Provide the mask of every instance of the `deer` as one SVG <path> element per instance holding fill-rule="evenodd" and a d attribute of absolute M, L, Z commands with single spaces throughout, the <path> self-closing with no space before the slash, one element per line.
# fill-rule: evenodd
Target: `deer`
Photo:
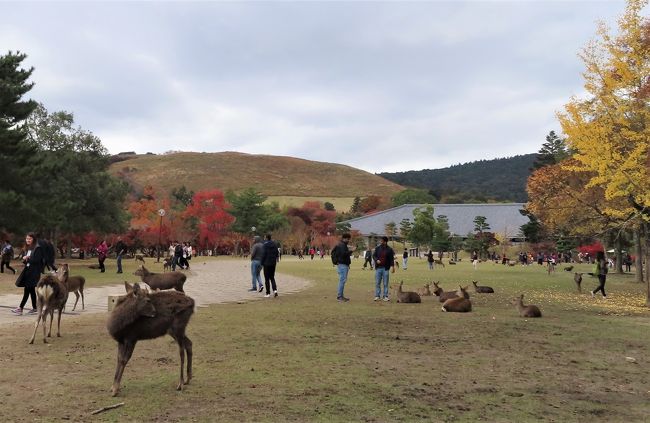
<path fill-rule="evenodd" d="M 138 261 L 142 262 L 142 265 L 146 264 L 145 263 L 145 258 L 144 254 L 140 253 L 136 253 L 134 256 L 135 261 L 138 262 Z"/>
<path fill-rule="evenodd" d="M 526 317 L 535 318 L 542 317 L 541 311 L 538 306 L 534 305 L 527 305 L 527 306 L 523 304 L 523 299 L 524 295 L 522 294 L 513 300 L 513 304 L 516 306 L 521 317 Z"/>
<path fill-rule="evenodd" d="M 171 257 L 167 257 L 163 259 L 163 272 L 166 272 L 171 270 L 172 263 L 172 259 Z"/>
<path fill-rule="evenodd" d="M 460 286 L 459 287 L 460 296 L 446 300 L 443 304 L 441 308 L 443 312 L 472 312 L 472 305 L 467 292 L 468 287 L 462 288 L 464 287 Z"/>
<path fill-rule="evenodd" d="M 50 321 L 49 330 L 47 333 L 47 337 L 51 337 L 52 324 L 55 310 L 58 310 L 57 337 L 60 337 L 60 323 L 62 313 L 68 298 L 68 292 L 66 287 L 55 275 L 49 274 L 42 277 L 36 286 L 37 308 L 37 320 L 34 327 L 34 332 L 28 344 L 33 344 L 39 324 L 43 320 L 43 342 L 47 344 L 46 334 L 46 324 L 47 316 L 50 315 Z"/>
<path fill-rule="evenodd" d="M 445 267 L 445 265 L 443 261 L 441 260 L 443 259 L 434 259 L 434 263 L 437 265 L 441 265 L 444 269 Z"/>
<path fill-rule="evenodd" d="M 417 293 L 421 296 L 432 296 L 433 294 L 431 290 L 430 289 L 431 283 L 426 283 L 422 288 L 418 288 Z"/>
<path fill-rule="evenodd" d="M 439 282 L 433 282 L 435 288 L 433 292 L 438 298 L 439 302 L 443 303 L 444 302 L 449 299 L 458 297 L 458 294 L 454 291 L 449 291 L 445 292 L 440 286 L 439 288 Z"/>
<path fill-rule="evenodd" d="M 74 311 L 78 302 L 80 295 L 82 300 L 82 310 L 85 310 L 84 295 L 83 291 L 85 284 L 85 278 L 82 276 L 69 276 L 69 266 L 67 263 L 63 263 L 58 269 L 56 273 L 57 278 L 66 286 L 68 293 L 75 293 L 76 299 L 72 311 Z"/>
<path fill-rule="evenodd" d="M 159 290 L 174 289 L 180 292 L 184 292 L 183 286 L 187 277 L 184 273 L 177 271 L 161 274 L 150 272 L 142 264 L 133 274 L 141 277 L 142 282 L 146 283 L 152 290 Z"/>
<path fill-rule="evenodd" d="M 476 293 L 494 293 L 494 289 L 492 287 L 486 286 L 479 286 L 477 283 L 477 281 L 472 281 Z"/>
<path fill-rule="evenodd" d="M 565 271 L 570 272 L 573 270 L 574 266 L 572 265 L 568 266 L 566 266 L 562 269 Z"/>
<path fill-rule="evenodd" d="M 397 303 L 421 303 L 421 299 L 419 294 L 415 292 L 409 291 L 403 291 L 402 289 L 403 285 L 403 281 L 401 281 L 398 287 L 396 292 L 397 296 Z"/>
<path fill-rule="evenodd" d="M 578 292 L 581 293 L 581 287 L 582 277 L 583 273 L 574 272 L 574 281 L 577 287 Z"/>
<path fill-rule="evenodd" d="M 111 391 L 113 396 L 117 396 L 120 390 L 120 384 L 124 370 L 134 350 L 136 343 L 140 340 L 157 338 L 169 334 L 177 343 L 179 347 L 180 363 L 180 378 L 176 389 L 181 391 L 184 385 L 189 384 L 192 377 L 192 343 L 185 333 L 187 325 L 194 311 L 195 301 L 181 292 L 171 291 L 156 291 L 151 293 L 141 288 L 138 283 L 131 285 L 125 281 L 126 295 L 119 298 L 107 322 L 107 329 L 112 338 L 118 342 L 117 366 Z M 185 354 L 187 354 L 187 378 L 184 377 Z"/>

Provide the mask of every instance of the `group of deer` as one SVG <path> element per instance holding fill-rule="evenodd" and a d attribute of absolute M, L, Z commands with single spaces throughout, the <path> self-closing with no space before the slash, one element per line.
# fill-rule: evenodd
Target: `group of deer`
<path fill-rule="evenodd" d="M 406 303 L 421 303 L 421 296 L 427 296 L 436 295 L 441 303 L 443 312 L 472 312 L 472 305 L 468 291 L 468 286 L 463 287 L 459 286 L 459 291 L 445 291 L 440 287 L 438 282 L 433 282 L 435 289 L 431 292 L 431 283 L 426 284 L 416 292 L 408 291 L 403 291 L 403 283 L 402 281 L 396 291 L 397 297 L 397 302 Z M 541 312 L 536 305 L 523 305 L 523 294 L 513 300 L 513 304 L 516 306 L 521 317 L 541 317 Z M 472 281 L 476 293 L 494 293 L 494 289 L 488 286 L 480 286 L 476 281 Z"/>

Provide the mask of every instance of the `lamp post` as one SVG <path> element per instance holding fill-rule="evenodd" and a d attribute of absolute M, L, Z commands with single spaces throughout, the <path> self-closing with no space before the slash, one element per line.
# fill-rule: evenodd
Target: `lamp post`
<path fill-rule="evenodd" d="M 161 239 L 162 223 L 162 219 L 165 214 L 165 210 L 161 208 L 161 209 L 157 210 L 160 217 L 159 226 L 159 235 L 157 253 L 157 262 L 160 262 L 160 257 Z"/>

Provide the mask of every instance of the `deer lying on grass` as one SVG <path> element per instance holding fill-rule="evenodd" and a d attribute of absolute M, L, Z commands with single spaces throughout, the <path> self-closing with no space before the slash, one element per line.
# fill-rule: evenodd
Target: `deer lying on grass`
<path fill-rule="evenodd" d="M 60 323 L 62 313 L 68 298 L 68 293 L 65 285 L 54 275 L 49 274 L 42 277 L 36 286 L 37 308 L 37 320 L 34 327 L 34 331 L 29 343 L 33 344 L 38 326 L 41 320 L 43 321 L 43 342 L 47 344 L 46 335 L 46 324 L 47 316 L 50 315 L 50 321 L 49 330 L 47 333 L 47 337 L 51 336 L 54 311 L 58 309 L 57 337 L 60 337 Z"/>
<path fill-rule="evenodd" d="M 176 271 L 160 274 L 150 272 L 142 264 L 133 274 L 141 277 L 142 282 L 146 283 L 152 290 L 159 290 L 174 289 L 180 292 L 184 292 L 183 287 L 187 277 L 183 272 Z"/>
<path fill-rule="evenodd" d="M 577 287 L 578 292 L 581 293 L 581 287 L 582 277 L 583 273 L 574 272 L 574 281 Z"/>
<path fill-rule="evenodd" d="M 472 281 L 476 293 L 494 293 L 494 289 L 492 287 L 486 286 L 481 286 L 477 285 L 477 281 Z"/>
<path fill-rule="evenodd" d="M 82 276 L 69 276 L 69 266 L 67 263 L 63 263 L 58 269 L 56 273 L 57 278 L 65 285 L 69 295 L 71 292 L 75 294 L 76 298 L 72 311 L 74 311 L 78 302 L 80 295 L 82 300 L 82 310 L 85 310 L 84 295 L 83 291 L 85 284 L 85 278 Z"/>
<path fill-rule="evenodd" d="M 540 309 L 535 305 L 529 305 L 525 306 L 523 303 L 523 299 L 524 295 L 523 294 L 513 300 L 513 304 L 516 306 L 521 317 L 528 317 L 533 318 L 542 317 Z"/>
<path fill-rule="evenodd" d="M 444 302 L 449 299 L 458 297 L 458 295 L 456 291 L 449 291 L 445 292 L 439 285 L 439 282 L 433 282 L 435 288 L 433 292 L 438 298 L 439 302 L 443 303 Z"/>
<path fill-rule="evenodd" d="M 415 292 L 409 291 L 403 291 L 402 289 L 403 285 L 403 281 L 401 281 L 397 289 L 396 293 L 398 303 L 421 303 L 421 299 L 419 294 Z"/>
<path fill-rule="evenodd" d="M 459 286 L 460 290 L 460 295 L 456 298 L 452 298 L 445 301 L 442 306 L 442 312 L 471 312 L 472 308 L 472 305 L 467 292 L 467 287 L 463 288 L 462 286 Z"/>
<path fill-rule="evenodd" d="M 566 266 L 562 269 L 565 271 L 570 272 L 573 270 L 574 266 L 572 265 L 568 266 Z"/>
<path fill-rule="evenodd" d="M 185 334 L 187 325 L 194 311 L 194 300 L 182 293 L 173 291 L 159 291 L 150 293 L 140 288 L 138 284 L 131 285 L 125 282 L 126 296 L 119 298 L 108 320 L 107 325 L 108 332 L 118 343 L 118 352 L 117 365 L 111 391 L 114 397 L 118 394 L 123 373 L 138 341 L 145 339 L 152 339 L 169 334 L 179 344 L 180 364 L 180 378 L 176 389 L 181 391 L 184 384 L 189 384 L 192 377 L 192 342 Z M 184 379 L 184 360 L 187 352 L 187 379 Z"/>
<path fill-rule="evenodd" d="M 424 285 L 423 288 L 418 288 L 418 290 L 417 291 L 420 296 L 432 296 L 433 294 L 430 288 L 431 283 L 428 283 Z"/>

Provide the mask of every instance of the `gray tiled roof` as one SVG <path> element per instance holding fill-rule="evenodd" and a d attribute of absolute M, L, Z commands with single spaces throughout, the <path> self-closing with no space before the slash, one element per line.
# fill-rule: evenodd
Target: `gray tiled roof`
<path fill-rule="evenodd" d="M 479 216 L 484 216 L 491 232 L 498 234 L 506 233 L 508 238 L 522 237 L 520 227 L 529 222 L 528 218 L 520 214 L 519 210 L 524 209 L 525 203 L 492 203 L 488 204 L 433 204 L 435 218 L 442 214 L 448 217 L 449 229 L 452 235 L 465 236 L 469 233 L 474 231 L 474 217 Z M 425 208 L 427 204 L 407 204 L 401 206 L 346 221 L 351 225 L 351 229 L 359 231 L 363 236 L 376 235 L 385 235 L 385 225 L 391 222 L 395 222 L 399 234 L 400 223 L 404 218 L 413 221 L 413 211 L 418 208 Z"/>

